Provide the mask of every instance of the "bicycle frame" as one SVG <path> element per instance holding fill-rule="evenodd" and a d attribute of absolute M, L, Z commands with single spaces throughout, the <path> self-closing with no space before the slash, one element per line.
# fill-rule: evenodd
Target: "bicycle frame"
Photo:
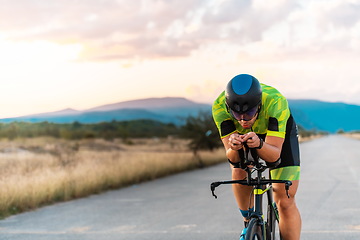
<path fill-rule="evenodd" d="M 215 188 L 223 184 L 240 184 L 250 186 L 254 186 L 253 192 L 254 196 L 254 211 L 249 215 L 249 220 L 254 218 L 258 220 L 263 227 L 263 231 L 264 239 L 266 239 L 267 231 L 264 222 L 263 205 L 263 195 L 268 192 L 268 204 L 273 204 L 272 187 L 272 183 L 283 183 L 285 186 L 286 194 L 290 199 L 289 190 L 290 186 L 292 185 L 292 181 L 282 180 L 272 180 L 269 173 L 269 179 L 263 178 L 263 173 L 267 168 L 267 166 L 257 160 L 253 161 L 247 161 L 246 163 L 247 167 L 244 169 L 247 173 L 247 178 L 248 179 L 244 180 L 219 181 L 211 183 L 211 189 L 212 195 L 216 198 L 215 192 Z M 256 171 L 257 175 L 256 178 L 252 178 L 252 173 Z M 274 206 L 272 205 L 272 209 Z M 274 209 L 271 210 L 274 211 Z"/>

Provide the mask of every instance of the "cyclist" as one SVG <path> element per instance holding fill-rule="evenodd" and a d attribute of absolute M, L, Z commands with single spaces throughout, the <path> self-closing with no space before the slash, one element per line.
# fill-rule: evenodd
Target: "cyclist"
<path fill-rule="evenodd" d="M 221 93 L 214 103 L 212 109 L 213 117 L 219 131 L 221 139 L 225 148 L 227 157 L 231 167 L 233 180 L 241 180 L 246 178 L 246 172 L 241 168 L 240 157 L 241 159 L 244 143 L 250 148 L 262 159 L 266 161 L 271 168 L 271 178 L 281 180 L 289 180 L 293 182 L 290 192 L 290 199 L 286 194 L 283 184 L 273 184 L 274 192 L 274 199 L 279 209 L 280 219 L 279 226 L 283 240 L 296 240 L 300 239 L 301 224 L 301 217 L 295 201 L 295 195 L 299 184 L 300 172 L 299 143 L 298 143 L 297 128 L 288 106 L 286 98 L 278 91 L 274 88 L 261 83 L 253 76 L 246 74 L 240 74 L 231 79 L 228 83 L 225 91 Z M 233 185 L 233 192 L 241 214 L 244 218 L 245 227 L 239 239 L 244 239 L 249 213 L 253 207 L 252 198 L 248 197 L 252 194 L 252 187 L 238 184 Z"/>

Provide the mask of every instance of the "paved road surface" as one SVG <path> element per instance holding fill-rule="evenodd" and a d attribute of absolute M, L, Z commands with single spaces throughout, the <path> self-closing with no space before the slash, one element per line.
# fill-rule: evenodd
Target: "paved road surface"
<path fill-rule="evenodd" d="M 90 240 L 94 239 L 111 240 L 119 239 L 134 240 L 156 239 L 161 240 L 204 239 L 208 240 L 237 239 L 242 227 L 242 221 L 237 209 L 229 186 L 220 187 L 217 192 L 219 197 L 216 201 L 210 194 L 209 185 L 212 181 L 229 179 L 229 168 L 226 163 L 214 167 L 185 173 L 115 191 L 111 191 L 103 194 L 42 208 L 38 210 L 10 217 L 0 222 L 0 239 L 28 240 L 40 240 L 44 239 L 55 240 Z M 336 136 L 330 136 L 301 144 L 302 164 L 302 180 L 297 199 L 303 220 L 302 240 L 312 239 L 316 240 L 329 239 L 360 239 L 360 141 Z"/>

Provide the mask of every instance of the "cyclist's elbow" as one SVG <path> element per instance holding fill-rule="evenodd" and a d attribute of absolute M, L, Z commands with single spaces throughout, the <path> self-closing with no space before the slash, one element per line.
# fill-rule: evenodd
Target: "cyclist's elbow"
<path fill-rule="evenodd" d="M 275 152 L 277 153 L 274 153 L 270 156 L 269 156 L 268 160 L 266 160 L 267 162 L 274 163 L 280 160 L 280 154 L 281 156 L 280 152 Z"/>
<path fill-rule="evenodd" d="M 268 152 L 268 153 L 261 156 L 260 157 L 265 161 L 268 163 L 272 163 L 277 162 L 280 158 L 280 152 L 276 151 L 271 151 L 273 152 Z"/>
<path fill-rule="evenodd" d="M 266 160 L 266 165 L 270 168 L 274 168 L 278 166 L 281 162 L 281 158 L 278 158 L 276 161 L 272 162 L 267 162 Z"/>

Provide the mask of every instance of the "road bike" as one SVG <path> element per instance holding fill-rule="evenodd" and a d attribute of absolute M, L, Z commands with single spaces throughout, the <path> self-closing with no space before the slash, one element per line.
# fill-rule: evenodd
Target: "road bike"
<path fill-rule="evenodd" d="M 249 186 L 253 186 L 254 208 L 250 213 L 248 219 L 249 220 L 247 230 L 245 237 L 245 240 L 282 240 L 278 226 L 279 218 L 278 210 L 273 198 L 273 190 L 272 183 L 284 183 L 287 196 L 290 198 L 289 189 L 292 184 L 292 181 L 282 180 L 272 180 L 270 173 L 268 178 L 264 178 L 264 171 L 269 168 L 265 162 L 257 157 L 253 157 L 253 159 L 249 159 L 248 156 L 249 148 L 243 151 L 247 154 L 243 154 L 244 158 L 241 165 L 243 169 L 247 172 L 247 178 L 243 180 L 221 181 L 213 182 L 210 187 L 213 197 L 218 198 L 215 194 L 215 188 L 224 184 L 240 184 Z M 267 194 L 266 213 L 267 215 L 265 220 L 263 208 L 263 195 Z M 257 176 L 252 178 L 253 173 Z"/>

